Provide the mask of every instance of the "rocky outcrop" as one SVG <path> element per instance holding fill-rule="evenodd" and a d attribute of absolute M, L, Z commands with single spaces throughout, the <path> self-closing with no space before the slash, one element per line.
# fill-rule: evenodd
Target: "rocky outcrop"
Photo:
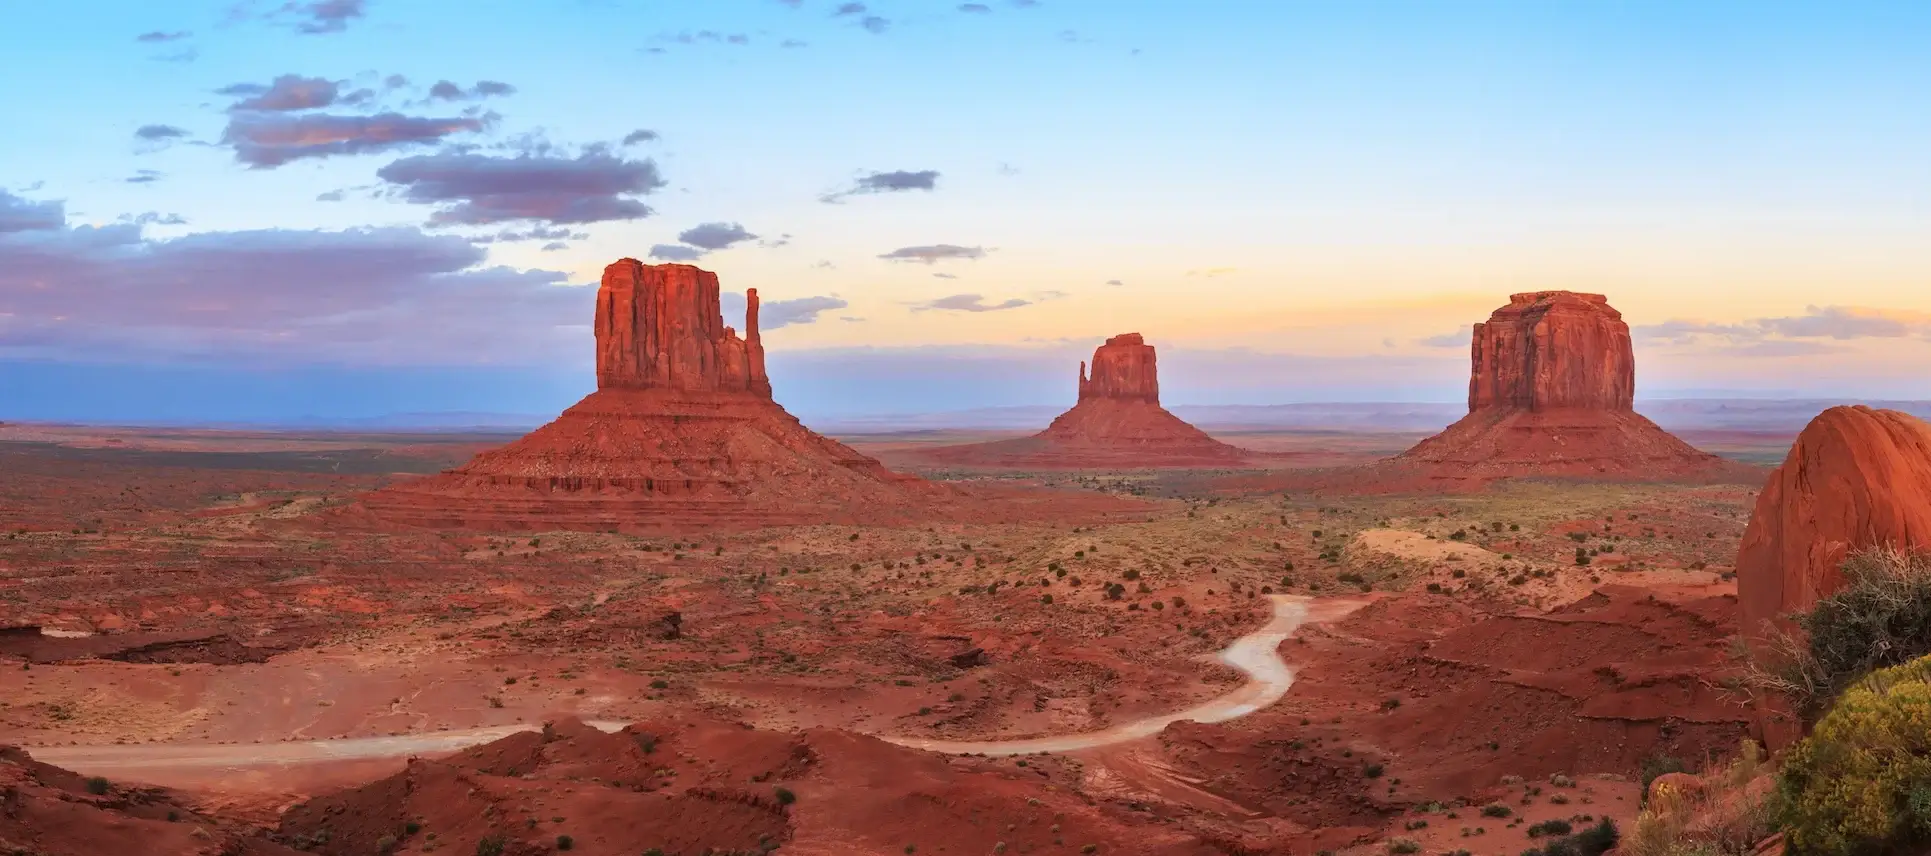
<path fill-rule="evenodd" d="M 599 290 L 595 320 L 598 389 L 662 389 L 709 392 L 743 392 L 770 398 L 772 393 L 758 330 L 759 303 L 756 289 L 747 290 L 746 336 L 741 340 L 734 329 L 722 324 L 717 274 L 682 264 L 646 265 L 628 257 L 606 267 Z"/>
<path fill-rule="evenodd" d="M 1044 431 L 1031 437 L 933 449 L 923 455 L 934 463 L 1005 468 L 1186 468 L 1235 466 L 1244 462 L 1247 452 L 1218 441 L 1160 406 L 1155 349 L 1138 332 L 1112 336 L 1096 349 L 1090 365 L 1081 362 L 1076 406 L 1057 417 Z"/>
<path fill-rule="evenodd" d="M 1473 326 L 1469 412 L 1495 408 L 1541 411 L 1568 408 L 1621 412 L 1633 410 L 1634 362 L 1630 331 L 1619 312 L 1608 305 L 1606 296 L 1554 290 L 1511 295 L 1509 304 L 1494 311 L 1488 321 Z"/>
<path fill-rule="evenodd" d="M 1844 405 L 1823 411 L 1800 433 L 1782 465 L 1772 472 L 1760 495 L 1743 537 L 1736 565 L 1739 605 L 1744 631 L 1757 635 L 1785 613 L 1803 610 L 1843 585 L 1840 565 L 1848 553 L 1868 547 L 1931 548 L 1931 425 L 1902 412 Z"/>
<path fill-rule="evenodd" d="M 1460 483 L 1479 485 L 1493 479 L 1534 476 L 1629 479 L 1716 478 L 1754 479 L 1760 472 L 1694 449 L 1633 410 L 1634 362 L 1628 325 L 1602 295 L 1555 291 L 1517 294 L 1473 330 L 1468 416 L 1366 475 L 1365 482 L 1438 489 Z"/>
<path fill-rule="evenodd" d="M 1087 363 L 1081 362 L 1077 402 L 1099 399 L 1146 402 L 1158 406 L 1159 394 L 1155 348 L 1146 344 L 1140 333 L 1127 333 L 1108 338 L 1094 353 L 1091 365 L 1091 377 L 1087 372 Z"/>
<path fill-rule="evenodd" d="M 545 426 L 506 446 L 485 452 L 453 471 L 387 488 L 364 497 L 363 508 L 384 521 L 439 528 L 644 530 L 865 520 L 890 521 L 920 516 L 933 501 L 951 495 L 950 490 L 891 472 L 874 460 L 808 429 L 773 400 L 757 325 L 757 291 L 748 291 L 745 336 L 722 323 L 717 275 L 686 264 L 647 265 L 625 258 L 607 267 L 599 291 L 595 318 L 597 390 Z"/>

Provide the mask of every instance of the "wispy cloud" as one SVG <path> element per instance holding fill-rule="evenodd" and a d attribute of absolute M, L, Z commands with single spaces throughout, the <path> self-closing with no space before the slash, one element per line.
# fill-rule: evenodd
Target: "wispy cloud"
<path fill-rule="evenodd" d="M 859 176 L 849 188 L 821 195 L 820 202 L 837 203 L 850 196 L 857 195 L 890 193 L 910 191 L 934 191 L 941 174 L 938 170 L 898 171 L 873 172 Z"/>
<path fill-rule="evenodd" d="M 988 252 L 984 247 L 969 247 L 946 244 L 904 247 L 878 256 L 878 258 L 889 261 L 931 264 L 944 260 L 976 260 L 981 258 Z"/>
<path fill-rule="evenodd" d="M 1012 298 L 996 304 L 987 304 L 982 295 L 969 293 L 947 296 L 914 306 L 913 311 L 926 311 L 935 310 L 979 313 L 1012 309 L 1031 305 L 1031 301 L 1018 298 Z"/>

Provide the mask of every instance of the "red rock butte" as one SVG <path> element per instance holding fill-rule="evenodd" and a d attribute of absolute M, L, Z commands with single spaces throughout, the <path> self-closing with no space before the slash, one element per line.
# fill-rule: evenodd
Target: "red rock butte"
<path fill-rule="evenodd" d="M 1842 405 L 1821 412 L 1799 435 L 1781 466 L 1772 472 L 1758 498 L 1740 545 L 1736 566 L 1742 630 L 1755 636 L 1785 613 L 1804 610 L 1845 583 L 1839 567 L 1849 553 L 1867 548 L 1931 549 L 1931 425 L 1903 412 Z"/>
<path fill-rule="evenodd" d="M 1510 302 L 1473 328 L 1468 416 L 1389 462 L 1399 467 L 1421 467 L 1430 478 L 1451 481 L 1533 476 L 1637 478 L 1667 478 L 1736 472 L 1735 465 L 1693 448 L 1633 410 L 1635 371 L 1629 327 L 1604 296 L 1556 290 L 1511 295 Z"/>
<path fill-rule="evenodd" d="M 1045 430 L 1031 437 L 934 449 L 926 457 L 942 463 L 1012 467 L 1088 468 L 1209 467 L 1240 465 L 1248 453 L 1218 441 L 1160 406 L 1156 353 L 1139 333 L 1127 333 L 1108 338 L 1094 353 L 1089 376 L 1088 363 L 1080 363 L 1076 406 L 1057 417 Z"/>
<path fill-rule="evenodd" d="M 570 529 L 632 529 L 896 520 L 945 490 L 934 485 L 890 472 L 876 461 L 806 428 L 773 400 L 757 325 L 759 303 L 756 289 L 748 289 L 745 335 L 722 323 L 717 275 L 683 264 L 646 265 L 628 257 L 606 267 L 597 297 L 595 324 L 597 389 L 550 423 L 506 446 L 485 452 L 456 469 L 365 495 L 362 506 L 379 518 L 408 525 L 511 530 Z"/>

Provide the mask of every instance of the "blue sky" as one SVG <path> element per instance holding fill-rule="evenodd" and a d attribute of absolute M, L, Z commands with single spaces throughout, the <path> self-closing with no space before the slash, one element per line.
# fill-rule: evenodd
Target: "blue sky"
<path fill-rule="evenodd" d="M 766 335 L 780 401 L 808 416 L 1070 401 L 1072 366 L 1104 336 L 1136 329 L 1160 348 L 1169 403 L 1459 399 L 1466 387 L 1466 329 L 1517 290 L 1569 288 L 1607 293 L 1637 330 L 1640 390 L 1924 397 L 1931 347 L 1931 102 L 1931 7 L 1919 3 L 1607 2 L 782 2 L 283 0 L 151 3 L 77 0 L 8 7 L 0 174 L 0 418 L 221 420 L 442 410 L 548 413 L 590 389 L 589 289 L 604 264 L 623 256 L 694 257 L 734 291 L 756 286 L 782 325 Z"/>

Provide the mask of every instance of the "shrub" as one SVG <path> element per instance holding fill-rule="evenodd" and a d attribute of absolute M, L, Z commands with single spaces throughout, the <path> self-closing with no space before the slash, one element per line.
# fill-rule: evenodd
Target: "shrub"
<path fill-rule="evenodd" d="M 1786 756 L 1777 785 L 1773 811 L 1797 852 L 1824 854 L 1849 854 L 1871 852 L 1921 852 L 1931 841 L 1931 727 L 1931 658 L 1922 658 L 1903 665 L 1880 670 L 1846 689 L 1808 737 L 1794 746 Z"/>
<path fill-rule="evenodd" d="M 1672 756 L 1657 754 L 1644 759 L 1639 766 L 1641 788 L 1645 798 L 1653 781 L 1664 774 L 1688 771 L 1681 760 Z"/>
<path fill-rule="evenodd" d="M 1412 839 L 1396 838 L 1388 841 L 1388 852 L 1392 854 L 1415 854 L 1421 851 L 1421 845 Z"/>
<path fill-rule="evenodd" d="M 490 836 L 482 839 L 478 842 L 475 852 L 475 856 L 500 856 L 504 852 L 506 841 L 503 836 Z"/>
<path fill-rule="evenodd" d="M 568 851 L 573 849 L 574 843 L 572 836 L 566 834 L 557 836 L 555 843 L 557 851 Z"/>
<path fill-rule="evenodd" d="M 1364 766 L 1363 770 L 1363 774 L 1366 778 L 1373 779 L 1379 778 L 1383 775 L 1384 769 L 1383 765 L 1379 763 L 1369 763 Z"/>
<path fill-rule="evenodd" d="M 108 780 L 99 776 L 86 779 L 85 784 L 85 788 L 88 793 L 95 795 L 103 795 L 107 794 L 110 788 L 110 784 Z"/>
<path fill-rule="evenodd" d="M 1909 553 L 1891 548 L 1878 548 L 1849 555 L 1840 567 L 1846 585 L 1818 602 L 1807 612 L 1793 616 L 1805 642 L 1783 633 L 1771 633 L 1768 650 L 1752 664 L 1752 678 L 1758 685 L 1788 695 L 1807 718 L 1820 714 L 1840 692 L 1873 670 L 1903 664 L 1931 653 L 1931 553 Z"/>
<path fill-rule="evenodd" d="M 1550 842 L 1539 848 L 1524 851 L 1522 856 L 1599 856 L 1616 847 L 1621 835 L 1612 820 L 1604 818 L 1595 825 L 1582 831 Z"/>
<path fill-rule="evenodd" d="M 1509 806 L 1498 803 L 1491 803 L 1481 808 L 1481 814 L 1486 817 L 1503 818 L 1509 817 L 1513 814 L 1513 810 Z"/>
<path fill-rule="evenodd" d="M 1753 852 L 1757 844 L 1773 832 L 1766 799 L 1772 773 L 1763 762 L 1763 754 L 1755 742 L 1743 740 L 1739 756 L 1725 768 L 1702 775 L 1702 788 L 1690 792 L 1663 787 L 1641 812 L 1628 839 L 1621 844 L 1628 856 L 1688 856 L 1692 854 L 1740 854 Z"/>
<path fill-rule="evenodd" d="M 1567 836 L 1573 831 L 1573 827 L 1568 821 L 1561 819 L 1550 819 L 1529 825 L 1526 833 L 1532 838 L 1551 836 Z"/>
<path fill-rule="evenodd" d="M 782 805 L 790 805 L 796 801 L 796 795 L 790 790 L 784 787 L 780 786 L 774 788 L 774 795 L 778 803 Z"/>

